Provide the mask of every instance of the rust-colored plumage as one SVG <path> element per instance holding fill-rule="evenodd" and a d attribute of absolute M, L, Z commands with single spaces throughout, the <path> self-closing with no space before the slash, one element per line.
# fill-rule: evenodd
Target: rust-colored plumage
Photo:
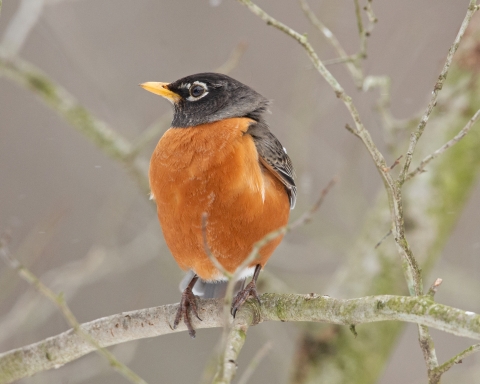
<path fill-rule="evenodd" d="M 259 162 L 259 158 L 252 136 L 245 134 L 253 121 L 247 118 L 232 118 L 187 129 L 170 128 L 159 141 L 151 160 L 149 177 L 152 192 L 157 203 L 158 215 L 167 244 L 180 267 L 185 270 L 191 269 L 203 280 L 209 281 L 223 279 L 222 275 L 212 264 L 204 250 L 201 222 L 202 213 L 206 213 L 208 218 L 207 233 L 207 243 L 212 253 L 228 272 L 234 272 L 252 250 L 252 245 L 270 232 L 287 224 L 290 208 L 288 197 L 283 184 Z M 259 264 L 263 267 L 282 238 L 277 238 L 261 250 L 261 258 L 251 265 Z"/>
<path fill-rule="evenodd" d="M 172 126 L 161 138 L 151 158 L 149 176 L 152 195 L 156 202 L 158 215 L 166 242 L 179 266 L 192 273 L 183 295 L 173 327 L 183 318 L 191 336 L 196 336 L 188 315 L 189 307 L 198 318 L 193 290 L 197 283 L 208 284 L 225 279 L 206 254 L 202 226 L 202 215 L 207 214 L 206 238 L 208 247 L 213 255 L 226 270 L 233 273 L 251 253 L 253 245 L 267 234 L 287 224 L 290 210 L 295 205 L 296 195 L 293 167 L 284 148 L 268 128 L 262 116 L 269 101 L 252 89 L 225 75 L 206 73 L 189 76 L 172 83 L 145 83 L 141 86 L 172 101 L 175 109 Z M 255 268 L 252 280 L 234 299 L 232 307 L 233 316 L 248 297 L 253 296 L 258 300 L 255 283 L 259 273 L 281 240 L 280 236 L 261 249 L 259 258 L 250 265 Z"/>

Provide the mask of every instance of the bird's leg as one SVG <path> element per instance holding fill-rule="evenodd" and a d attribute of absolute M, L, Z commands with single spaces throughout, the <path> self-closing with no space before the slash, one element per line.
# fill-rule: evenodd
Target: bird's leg
<path fill-rule="evenodd" d="M 192 290 L 197 280 L 198 280 L 198 276 L 195 274 L 191 281 L 182 293 L 182 297 L 176 315 L 173 326 L 175 330 L 183 317 L 184 322 L 187 327 L 189 334 L 193 338 L 195 338 L 195 331 L 192 327 L 188 311 L 189 307 L 191 307 L 192 311 L 197 318 L 201 321 L 203 320 L 198 316 L 196 301 L 196 298 Z"/>
<path fill-rule="evenodd" d="M 251 281 L 245 288 L 238 292 L 234 299 L 233 299 L 231 311 L 232 316 L 235 317 L 237 311 L 244 303 L 248 298 L 252 297 L 257 300 L 260 305 L 261 303 L 256 290 L 256 282 L 258 278 L 259 274 L 261 270 L 261 265 L 257 264 Z"/>

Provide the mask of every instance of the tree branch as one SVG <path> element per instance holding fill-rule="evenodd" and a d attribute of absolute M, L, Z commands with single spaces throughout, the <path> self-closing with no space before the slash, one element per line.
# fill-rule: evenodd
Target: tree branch
<path fill-rule="evenodd" d="M 476 1 L 471 0 L 468 10 L 456 39 L 450 50 L 443 70 L 435 87 L 430 104 L 417 130 L 412 136 L 406 162 L 397 180 L 390 175 L 383 156 L 374 143 L 368 131 L 363 124 L 350 96 L 348 96 L 338 82 L 325 67 L 305 37 L 272 17 L 249 0 L 239 0 L 264 21 L 292 37 L 302 45 L 316 68 L 334 90 L 337 96 L 343 101 L 350 113 L 356 125 L 355 134 L 360 137 L 370 154 L 383 180 L 389 201 L 391 214 L 392 230 L 399 255 L 401 256 L 404 275 L 411 295 L 423 296 L 423 287 L 421 271 L 411 248 L 405 236 L 402 189 L 406 174 L 417 143 L 425 127 L 426 123 L 437 100 L 438 92 L 442 87 L 445 80 L 455 52 L 469 22 L 473 14 L 477 10 Z M 438 365 L 432 340 L 427 327 L 419 326 L 419 340 L 430 372 Z M 359 2 L 355 1 L 357 20 L 361 37 L 366 36 L 360 12 Z M 375 20 L 372 10 L 367 8 L 368 15 L 372 22 Z"/>
<path fill-rule="evenodd" d="M 360 53 L 356 55 L 349 56 L 344 49 L 336 37 L 329 28 L 320 21 L 311 9 L 306 0 L 299 0 L 300 6 L 304 13 L 311 23 L 313 25 L 320 31 L 329 43 L 336 51 L 339 57 L 336 62 L 340 62 L 345 63 L 346 68 L 350 73 L 357 87 L 362 88 L 363 84 L 364 76 L 360 66 L 358 64 L 358 59 L 364 56 Z M 329 60 L 329 64 L 333 64 L 334 60 Z"/>
<path fill-rule="evenodd" d="M 452 45 L 449 50 L 445 63 L 434 87 L 430 101 L 421 119 L 415 132 L 412 133 L 410 139 L 410 144 L 407 152 L 404 166 L 399 176 L 398 182 L 402 185 L 405 181 L 416 146 L 423 133 L 430 116 L 437 102 L 438 95 L 443 86 L 448 74 L 454 55 L 457 50 L 461 40 L 474 14 L 478 9 L 477 0 L 470 0 L 467 12 L 457 35 Z"/>
<path fill-rule="evenodd" d="M 440 382 L 441 376 L 450 369 L 453 365 L 461 363 L 463 359 L 467 357 L 476 352 L 480 351 L 480 344 L 475 344 L 466 349 L 435 369 L 433 373 L 432 378 L 436 383 Z"/>
<path fill-rule="evenodd" d="M 324 322 L 349 326 L 381 321 L 402 321 L 416 323 L 435 328 L 459 336 L 480 340 L 480 315 L 436 303 L 427 297 L 419 297 L 384 295 L 345 300 L 312 294 L 262 294 L 261 298 L 262 306 L 252 300 L 247 302 L 237 313 L 239 330 L 233 338 L 240 347 L 242 327 L 253 325 L 268 321 L 295 322 L 299 321 Z M 95 350 L 93 346 L 87 342 L 72 329 L 36 343 L 0 354 L 0 383 L 4 384 L 46 370 L 59 367 Z M 186 326 L 182 323 L 175 329 L 171 328 L 178 308 L 178 303 L 162 306 L 126 312 L 98 319 L 81 325 L 82 331 L 88 333 L 102 348 L 128 341 L 186 331 Z M 198 312 L 203 321 L 193 318 L 193 326 L 197 329 L 222 327 L 224 323 L 222 299 L 199 300 L 198 299 Z M 360 328 L 359 339 L 363 335 Z"/>
<path fill-rule="evenodd" d="M 466 136 L 475 123 L 480 117 L 480 108 L 458 134 L 434 152 L 423 159 L 420 164 L 415 170 L 411 172 L 404 178 L 406 182 L 419 173 L 423 172 L 425 167 L 428 163 L 442 154 L 448 149 L 457 143 Z"/>

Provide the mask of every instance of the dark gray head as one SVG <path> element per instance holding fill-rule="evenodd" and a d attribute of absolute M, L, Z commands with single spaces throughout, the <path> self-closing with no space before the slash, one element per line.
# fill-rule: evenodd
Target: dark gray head
<path fill-rule="evenodd" d="M 215 73 L 202 73 L 188 76 L 171 83 L 148 82 L 140 85 L 147 90 L 160 95 L 171 101 L 174 106 L 174 115 L 171 127 L 190 127 L 234 117 L 247 117 L 257 121 L 263 121 L 262 116 L 269 103 L 267 99 L 249 87 L 226 75 Z"/>

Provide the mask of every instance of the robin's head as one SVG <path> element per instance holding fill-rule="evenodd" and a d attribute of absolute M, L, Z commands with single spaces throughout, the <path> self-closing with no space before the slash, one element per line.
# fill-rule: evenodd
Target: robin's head
<path fill-rule="evenodd" d="M 248 117 L 259 122 L 268 105 L 268 100 L 249 87 L 226 75 L 215 73 L 201 73 L 188 76 L 171 83 L 149 82 L 141 84 L 144 89 L 167 98 L 174 106 L 174 116 L 171 127 L 189 127 L 235 117 Z"/>

